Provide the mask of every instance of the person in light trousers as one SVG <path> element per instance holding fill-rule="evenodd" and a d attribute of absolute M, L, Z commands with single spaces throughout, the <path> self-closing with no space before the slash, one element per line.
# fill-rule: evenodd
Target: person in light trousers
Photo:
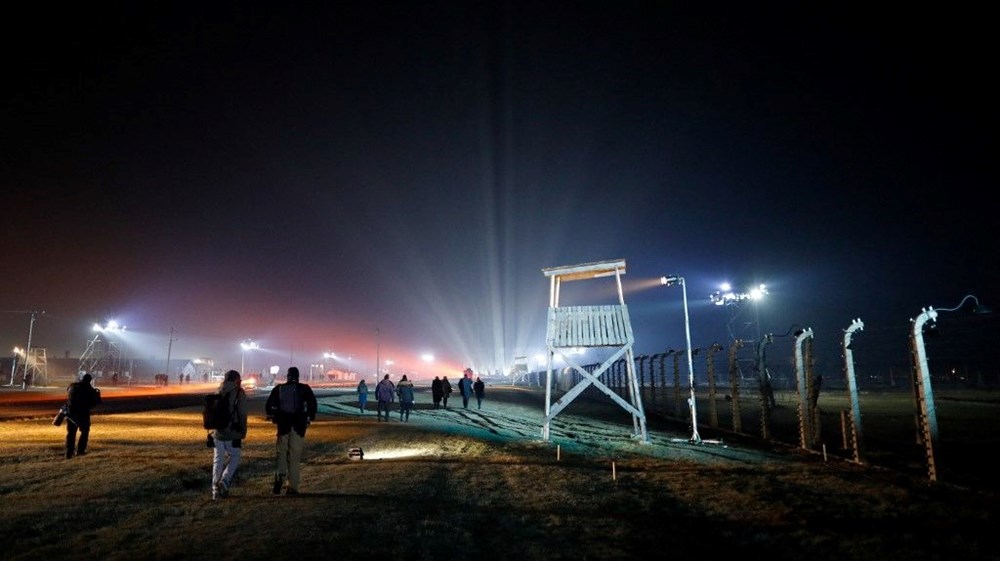
<path fill-rule="evenodd" d="M 233 369 L 226 373 L 217 392 L 229 401 L 229 409 L 232 415 L 230 424 L 224 429 L 216 429 L 213 434 L 214 440 L 212 481 L 212 499 L 223 498 L 227 496 L 241 461 L 242 443 L 247 433 L 248 398 L 241 385 L 241 374 Z"/>

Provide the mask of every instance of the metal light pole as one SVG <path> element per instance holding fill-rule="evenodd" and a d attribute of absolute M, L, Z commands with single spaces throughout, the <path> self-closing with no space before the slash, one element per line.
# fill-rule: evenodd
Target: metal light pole
<path fill-rule="evenodd" d="M 240 345 L 242 350 L 241 355 L 241 371 L 240 369 L 241 376 L 245 376 L 245 357 L 247 351 L 259 348 L 259 345 L 253 339 L 248 339 L 241 342 Z"/>
<path fill-rule="evenodd" d="M 691 344 L 689 313 L 685 279 L 679 276 L 671 276 L 667 277 L 661 277 L 661 284 L 667 286 L 679 283 L 682 288 L 682 292 L 685 322 L 686 345 L 688 350 L 687 355 L 690 394 L 689 397 L 689 405 L 692 424 L 692 431 L 691 442 L 700 444 L 702 440 L 698 431 L 695 395 L 695 382 L 693 368 L 693 354 Z"/>
<path fill-rule="evenodd" d="M 376 329 L 376 343 L 377 341 L 376 350 L 375 377 L 376 383 L 380 380 L 379 375 L 380 377 L 380 329 L 378 326 Z"/>
<path fill-rule="evenodd" d="M 165 375 L 167 376 L 167 380 L 169 381 L 170 367 L 170 360 L 172 348 L 172 343 L 176 340 L 173 336 L 174 330 L 171 326 L 168 341 L 168 351 L 167 355 Z"/>
<path fill-rule="evenodd" d="M 15 346 L 13 349 L 13 355 L 11 375 L 10 384 L 9 382 L 8 387 L 13 387 L 17 368 L 18 364 L 18 356 L 21 350 L 19 347 Z"/>

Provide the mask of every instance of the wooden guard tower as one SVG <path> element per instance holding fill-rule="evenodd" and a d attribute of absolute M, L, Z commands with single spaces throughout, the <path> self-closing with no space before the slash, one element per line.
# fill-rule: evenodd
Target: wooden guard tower
<path fill-rule="evenodd" d="M 542 431 L 543 440 L 549 440 L 550 421 L 589 386 L 593 385 L 630 413 L 633 419 L 634 437 L 648 443 L 646 420 L 634 368 L 633 344 L 634 340 L 627 307 L 624 302 L 621 280 L 626 271 L 625 259 L 606 261 L 542 269 L 543 274 L 550 279 L 550 300 L 547 317 L 546 345 L 548 350 L 547 361 L 545 405 L 545 416 Z M 563 282 L 613 277 L 616 283 L 619 305 L 559 307 L 560 288 Z M 555 403 L 551 404 L 552 366 L 554 355 L 558 353 L 566 363 L 581 375 L 582 379 Z M 627 379 L 630 401 L 626 401 L 601 381 L 601 376 L 624 355 L 626 359 Z M 575 348 L 598 348 L 614 349 L 613 354 L 591 373 L 575 363 L 569 350 Z"/>

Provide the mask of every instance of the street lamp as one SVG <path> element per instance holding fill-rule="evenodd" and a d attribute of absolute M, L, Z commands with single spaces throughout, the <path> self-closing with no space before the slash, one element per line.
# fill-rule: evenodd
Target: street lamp
<path fill-rule="evenodd" d="M 250 350 L 258 349 L 259 347 L 258 343 L 251 339 L 246 339 L 240 343 L 241 349 L 242 349 L 241 356 L 241 375 L 245 375 L 245 356 L 247 351 Z"/>
<path fill-rule="evenodd" d="M 13 362 L 11 372 L 11 380 L 9 386 L 13 388 L 15 375 L 17 370 L 18 360 L 19 355 L 23 353 L 23 351 L 20 347 L 16 346 L 13 349 Z"/>
<path fill-rule="evenodd" d="M 680 284 L 682 291 L 685 321 L 686 344 L 688 349 L 687 356 L 690 392 L 689 401 L 690 412 L 692 424 L 692 432 L 691 441 L 695 443 L 701 443 L 701 438 L 698 432 L 696 411 L 695 392 L 695 382 L 693 370 L 693 355 L 691 343 L 690 326 L 688 304 L 685 279 L 679 276 L 665 276 L 660 279 L 661 285 L 667 286 L 671 286 L 675 284 Z"/>

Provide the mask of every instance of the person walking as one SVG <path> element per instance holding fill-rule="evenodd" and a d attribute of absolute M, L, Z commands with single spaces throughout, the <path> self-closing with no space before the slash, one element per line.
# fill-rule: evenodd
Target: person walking
<path fill-rule="evenodd" d="M 378 382 L 375 392 L 377 403 L 377 408 L 378 420 L 381 421 L 383 410 L 385 414 L 385 420 L 389 421 L 390 404 L 395 400 L 395 385 L 389 380 L 389 374 L 385 374 L 384 378 Z"/>
<path fill-rule="evenodd" d="M 458 383 L 458 387 L 463 401 L 463 408 L 467 408 L 469 400 L 473 393 L 472 386 L 472 381 L 471 377 L 472 373 L 471 369 L 466 369 Z"/>
<path fill-rule="evenodd" d="M 440 406 L 443 394 L 442 382 L 439 376 L 435 376 L 434 380 L 432 381 L 431 386 L 433 405 L 435 409 L 441 408 Z"/>
<path fill-rule="evenodd" d="M 76 455 L 86 455 L 88 446 L 91 423 L 91 410 L 102 403 L 100 390 L 92 386 L 92 374 L 86 373 L 79 382 L 71 383 L 67 388 L 67 417 L 69 421 L 66 425 L 67 433 L 65 441 L 65 457 L 69 459 Z M 77 442 L 77 434 L 79 430 L 79 439 Z"/>
<path fill-rule="evenodd" d="M 414 386 L 412 382 L 408 380 L 407 376 L 403 375 L 396 389 L 400 402 L 400 421 L 408 421 L 414 402 Z"/>
<path fill-rule="evenodd" d="M 452 391 L 452 386 L 448 380 L 447 376 L 442 376 L 442 400 L 444 408 L 447 409 L 447 405 L 448 399 Z"/>
<path fill-rule="evenodd" d="M 300 473 L 300 463 L 307 426 L 316 419 L 317 403 L 314 392 L 309 385 L 299 383 L 299 369 L 293 366 L 288 368 L 285 383 L 274 386 L 265 404 L 265 413 L 277 426 L 276 453 L 278 457 L 272 494 L 280 495 L 286 477 L 288 482 L 287 495 L 299 495 Z"/>
<path fill-rule="evenodd" d="M 364 379 L 362 379 L 359 383 L 357 387 L 358 398 L 360 413 L 364 414 L 366 407 L 367 400 L 368 394 L 368 388 Z"/>
<path fill-rule="evenodd" d="M 212 478 L 212 500 L 227 497 L 241 459 L 241 444 L 247 433 L 248 397 L 241 385 L 241 374 L 233 369 L 225 373 L 224 379 L 219 386 L 217 393 L 228 402 L 228 409 L 230 413 L 230 423 L 226 428 L 214 430 L 214 442 Z"/>
<path fill-rule="evenodd" d="M 482 401 L 484 397 L 485 391 L 485 385 L 481 378 L 477 377 L 475 382 L 473 385 L 473 391 L 475 396 L 477 400 L 477 409 L 481 409 Z"/>

